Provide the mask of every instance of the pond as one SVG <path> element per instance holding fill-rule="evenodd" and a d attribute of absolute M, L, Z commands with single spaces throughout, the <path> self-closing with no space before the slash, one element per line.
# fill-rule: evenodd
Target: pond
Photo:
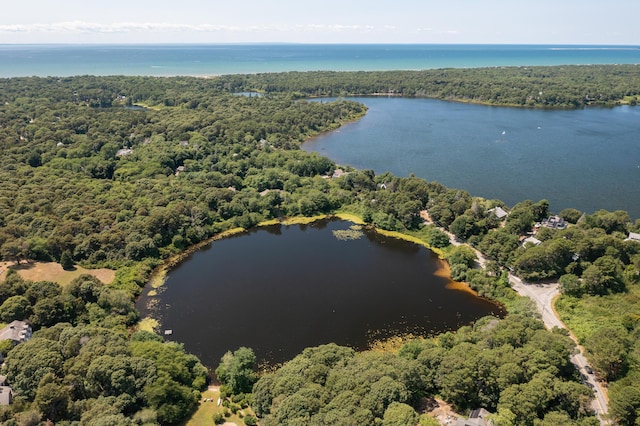
<path fill-rule="evenodd" d="M 453 283 L 442 270 L 444 265 L 432 252 L 421 246 L 401 240 L 383 236 L 369 229 L 351 230 L 352 223 L 336 219 L 323 220 L 306 225 L 278 225 L 262 227 L 218 241 L 192 255 L 169 274 L 166 282 L 155 297 L 142 296 L 137 303 L 143 316 L 150 315 L 161 320 L 163 330 L 173 330 L 169 338 L 183 343 L 188 351 L 195 354 L 208 366 L 215 368 L 224 352 L 245 346 L 253 348 L 260 363 L 272 365 L 292 358 L 306 347 L 332 342 L 363 350 L 376 341 L 399 335 L 430 335 L 458 328 L 487 315 L 503 316 L 505 312 L 501 306 L 473 294 L 464 285 Z"/>
<path fill-rule="evenodd" d="M 448 187 L 467 190 L 474 196 L 499 199 L 511 206 L 521 201 L 547 199 L 554 213 L 569 207 L 590 213 L 600 209 L 628 211 L 632 219 L 640 218 L 640 107 L 590 108 L 575 110 L 549 110 L 497 107 L 424 99 L 370 97 L 366 98 L 350 98 L 369 106 L 368 114 L 359 121 L 304 143 L 303 149 L 320 153 L 338 163 L 362 169 L 372 169 L 379 173 L 390 171 L 398 176 L 407 176 L 411 173 L 430 181 L 438 181 Z"/>

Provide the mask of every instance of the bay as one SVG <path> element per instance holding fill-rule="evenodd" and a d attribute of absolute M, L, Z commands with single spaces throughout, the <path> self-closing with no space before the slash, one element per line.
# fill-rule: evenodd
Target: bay
<path fill-rule="evenodd" d="M 341 164 L 348 164 L 360 169 L 372 169 L 379 173 L 390 171 L 399 176 L 407 176 L 412 173 L 421 178 L 438 181 L 448 187 L 468 190 L 472 195 L 492 199 L 499 199 L 511 206 L 520 201 L 547 199 L 555 212 L 571 207 L 589 213 L 600 209 L 628 211 L 632 218 L 640 218 L 640 108 L 627 106 L 611 108 L 588 108 L 576 110 L 548 110 L 496 107 L 423 99 L 370 97 L 353 99 L 369 106 L 368 114 L 357 122 L 304 143 L 303 149 L 320 153 Z"/>
<path fill-rule="evenodd" d="M 0 44 L 0 77 L 96 75 L 202 76 L 241 73 L 330 70 L 339 71 L 406 70 L 442 68 L 583 64 L 640 64 L 640 46 L 572 45 L 498 45 L 464 44 L 167 44 L 66 44 L 16 45 Z"/>

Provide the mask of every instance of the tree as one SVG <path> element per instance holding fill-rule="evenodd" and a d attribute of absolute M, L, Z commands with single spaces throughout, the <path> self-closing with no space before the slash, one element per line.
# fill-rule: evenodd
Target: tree
<path fill-rule="evenodd" d="M 39 281 L 35 282 L 32 282 L 26 292 L 25 295 L 31 304 L 34 304 L 41 300 L 50 299 L 60 295 L 62 289 L 59 284 L 49 281 Z"/>
<path fill-rule="evenodd" d="M 192 388 L 181 384 L 171 379 L 166 372 L 160 371 L 157 379 L 147 384 L 144 390 L 143 396 L 150 406 L 156 410 L 159 423 L 164 424 L 168 423 L 172 424 L 181 420 L 196 407 L 200 393 Z"/>
<path fill-rule="evenodd" d="M 20 344 L 10 351 L 6 361 L 6 370 L 7 380 L 11 383 L 13 391 L 20 396 L 32 401 L 36 394 L 40 381 L 49 373 L 57 376 L 62 372 L 63 360 L 58 342 L 54 342 L 47 339 L 33 337 L 26 342 Z"/>
<path fill-rule="evenodd" d="M 75 266 L 73 259 L 69 250 L 65 250 L 62 254 L 60 259 L 60 263 L 63 269 L 66 270 L 73 270 Z"/>
<path fill-rule="evenodd" d="M 475 251 L 471 248 L 465 245 L 461 245 L 453 248 L 449 252 L 447 259 L 451 265 L 463 265 L 469 268 L 473 267 L 477 258 Z"/>
<path fill-rule="evenodd" d="M 585 347 L 589 353 L 594 366 L 604 377 L 608 381 L 612 381 L 618 378 L 627 371 L 628 365 L 629 333 L 623 328 L 619 327 L 605 326 L 598 329 L 585 340 Z"/>
<path fill-rule="evenodd" d="M 610 403 L 609 407 L 611 416 L 621 425 L 628 426 L 636 425 L 639 418 L 640 420 L 640 390 L 637 385 L 637 373 L 611 384 L 610 393 Z"/>
<path fill-rule="evenodd" d="M 142 391 L 146 385 L 153 382 L 156 377 L 156 369 L 152 362 L 145 359 L 123 355 L 114 356 L 104 355 L 94 359 L 88 367 L 86 376 L 87 388 L 94 396 L 114 396 L 118 397 L 126 394 L 132 397 L 134 402 L 142 399 Z"/>
<path fill-rule="evenodd" d="M 49 299 L 41 299 L 32 308 L 33 313 L 30 318 L 33 324 L 39 327 L 50 327 L 58 323 L 70 320 L 69 315 L 73 312 L 68 312 L 65 305 L 67 300 L 64 296 L 56 296 Z M 70 308 L 69 311 L 73 311 Z"/>
<path fill-rule="evenodd" d="M 21 260 L 27 258 L 28 247 L 26 243 L 23 239 L 16 239 L 14 240 L 10 240 L 3 243 L 0 248 L 0 254 L 5 260 L 14 261 L 19 264 Z"/>
<path fill-rule="evenodd" d="M 599 258 L 585 269 L 582 275 L 583 288 L 586 293 L 593 295 L 602 295 L 612 293 L 620 292 L 625 290 L 625 286 L 622 271 L 622 266 L 620 261 L 608 255 L 606 255 Z"/>
<path fill-rule="evenodd" d="M 393 402 L 405 403 L 408 399 L 409 393 L 403 383 L 388 376 L 384 376 L 377 381 L 371 384 L 369 392 L 365 395 L 360 404 L 362 407 L 371 411 L 375 417 L 383 417 L 388 406 Z"/>
<path fill-rule="evenodd" d="M 6 323 L 16 320 L 24 320 L 28 318 L 31 313 L 31 305 L 26 297 L 22 296 L 11 296 L 0 306 L 0 320 Z"/>
<path fill-rule="evenodd" d="M 465 240 L 479 232 L 477 224 L 475 218 L 471 216 L 465 214 L 457 217 L 449 227 L 450 231 L 454 234 L 460 239 Z"/>
<path fill-rule="evenodd" d="M 243 418 L 245 425 L 250 426 L 254 426 L 258 424 L 257 418 L 254 416 L 250 414 L 247 415 Z"/>
<path fill-rule="evenodd" d="M 398 402 L 392 402 L 388 407 L 384 413 L 382 425 L 385 426 L 412 426 L 418 424 L 419 416 L 412 407 L 406 404 Z"/>
<path fill-rule="evenodd" d="M 49 372 L 41 381 L 36 392 L 34 402 L 35 407 L 41 412 L 46 419 L 55 422 L 66 418 L 69 410 L 71 400 L 69 387 L 62 384 Z"/>
<path fill-rule="evenodd" d="M 582 215 L 583 213 L 580 211 L 576 209 L 572 208 L 566 208 L 561 211 L 558 215 L 564 219 L 566 221 L 573 224 L 576 224 Z"/>
<path fill-rule="evenodd" d="M 541 418 L 546 411 L 549 403 L 553 400 L 553 378 L 545 373 L 534 377 L 530 382 L 523 384 L 516 384 L 509 387 L 501 394 L 499 406 L 501 411 L 506 408 L 515 414 L 517 419 L 517 424 L 526 425 L 533 425 L 534 419 Z"/>
<path fill-rule="evenodd" d="M 532 210 L 533 216 L 535 221 L 540 221 L 548 217 L 549 202 L 545 199 L 544 199 L 532 205 Z"/>
<path fill-rule="evenodd" d="M 576 275 L 572 274 L 564 274 L 559 279 L 560 291 L 564 294 L 571 296 L 580 297 L 582 293 L 581 284 L 579 279 Z"/>
<path fill-rule="evenodd" d="M 229 351 L 222 357 L 220 363 L 215 372 L 219 380 L 224 384 L 230 387 L 233 394 L 243 393 L 250 393 L 254 384 L 257 380 L 257 376 L 254 371 L 256 358 L 251 348 L 241 347 L 232 353 Z"/>
<path fill-rule="evenodd" d="M 480 381 L 478 377 L 478 372 L 476 366 L 476 361 L 478 354 L 477 348 L 471 344 L 466 342 L 455 346 L 446 354 L 439 366 L 437 377 L 437 384 L 444 399 L 462 409 L 471 408 L 477 406 L 477 386 Z"/>
<path fill-rule="evenodd" d="M 449 237 L 445 232 L 438 228 L 434 226 L 428 226 L 427 229 L 427 236 L 426 238 L 428 243 L 431 247 L 438 248 L 442 248 L 447 247 L 451 244 Z"/>
<path fill-rule="evenodd" d="M 40 154 L 36 152 L 34 152 L 30 154 L 27 163 L 32 167 L 38 167 L 42 165 L 42 159 Z"/>

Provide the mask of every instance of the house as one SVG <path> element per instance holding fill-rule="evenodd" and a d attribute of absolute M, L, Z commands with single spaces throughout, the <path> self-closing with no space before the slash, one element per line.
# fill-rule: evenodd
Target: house
<path fill-rule="evenodd" d="M 11 405 L 13 393 L 11 387 L 7 386 L 0 386 L 0 406 Z"/>
<path fill-rule="evenodd" d="M 542 241 L 532 236 L 530 236 L 528 237 L 523 239 L 522 241 L 522 245 L 524 246 L 528 243 L 530 243 L 536 246 L 542 244 Z"/>
<path fill-rule="evenodd" d="M 343 170 L 344 169 L 337 168 L 334 172 L 331 177 L 334 178 L 339 178 L 348 174 L 348 173 Z"/>
<path fill-rule="evenodd" d="M 541 225 L 552 229 L 565 229 L 567 226 L 567 224 L 563 218 L 559 216 L 555 215 L 550 217 L 542 220 Z"/>
<path fill-rule="evenodd" d="M 470 414 L 468 419 L 458 419 L 455 426 L 489 426 L 494 424 L 486 417 L 492 414 L 483 408 L 472 410 Z"/>
<path fill-rule="evenodd" d="M 258 194 L 262 197 L 266 196 L 269 192 L 276 192 L 279 194 L 283 194 L 284 191 L 283 191 L 279 189 L 266 189 L 262 191 Z"/>
<path fill-rule="evenodd" d="M 493 213 L 499 220 L 503 220 L 504 219 L 508 216 L 508 212 L 499 206 L 496 207 L 489 210 L 488 209 L 488 213 Z"/>
<path fill-rule="evenodd" d="M 637 233 L 629 232 L 628 239 L 627 237 L 626 241 L 633 241 L 640 242 L 640 233 Z"/>
<path fill-rule="evenodd" d="M 25 342 L 31 337 L 32 333 L 32 328 L 27 322 L 15 320 L 9 324 L 0 331 L 0 341 L 6 340 L 10 340 L 14 342 L 14 344 Z"/>
<path fill-rule="evenodd" d="M 116 157 L 121 157 L 126 156 L 132 153 L 133 151 L 132 149 L 128 148 L 124 148 L 119 150 L 115 153 Z"/>

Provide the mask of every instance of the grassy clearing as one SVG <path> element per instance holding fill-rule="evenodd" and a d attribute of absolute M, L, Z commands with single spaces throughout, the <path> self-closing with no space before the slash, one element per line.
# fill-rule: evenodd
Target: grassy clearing
<path fill-rule="evenodd" d="M 375 340 L 369 344 L 369 350 L 376 352 L 389 352 L 397 354 L 401 347 L 405 344 L 414 340 L 424 338 L 411 334 L 393 336 L 387 339 L 381 340 Z"/>
<path fill-rule="evenodd" d="M 21 277 L 27 280 L 34 281 L 53 281 L 63 286 L 67 285 L 76 278 L 84 274 L 93 275 L 105 284 L 110 284 L 115 279 L 115 271 L 113 270 L 104 268 L 100 269 L 86 269 L 76 264 L 75 270 L 65 271 L 59 263 L 49 262 L 29 261 L 31 262 L 18 264 L 11 262 L 0 262 L 0 281 L 4 281 L 4 278 L 8 269 L 16 270 Z"/>
<path fill-rule="evenodd" d="M 159 323 L 156 319 L 148 317 L 147 317 L 139 321 L 139 322 L 137 326 L 138 330 L 143 331 L 147 331 L 151 333 L 156 333 L 156 329 L 159 327 Z"/>
<path fill-rule="evenodd" d="M 188 420 L 178 424 L 181 426 L 210 426 L 214 424 L 213 419 L 214 414 L 219 413 L 223 413 L 228 410 L 223 405 L 218 406 L 218 401 L 220 394 L 218 387 L 211 386 L 207 391 L 202 393 L 200 404 L 198 408 Z M 232 414 L 228 417 L 225 418 L 227 424 L 232 423 L 240 426 L 245 425 L 243 419 L 247 414 L 255 415 L 251 407 L 240 411 L 236 414 Z"/>
<path fill-rule="evenodd" d="M 584 296 L 580 299 L 563 295 L 556 300 L 555 307 L 562 320 L 581 342 L 600 328 L 607 326 L 620 326 L 625 327 L 630 323 L 635 323 L 640 317 L 640 286 L 635 285 L 630 287 L 628 292 L 604 296 Z"/>
<path fill-rule="evenodd" d="M 444 250 L 432 247 L 428 243 L 418 236 L 403 233 L 394 231 L 389 231 L 376 228 L 376 232 L 380 233 L 382 235 L 400 239 L 414 243 L 422 246 L 428 249 L 433 252 L 441 258 L 445 257 L 444 256 Z"/>
<path fill-rule="evenodd" d="M 309 224 L 317 221 L 323 219 L 327 218 L 327 215 L 315 215 L 317 216 L 303 217 L 298 217 L 286 218 L 280 222 L 283 224 L 286 225 Z"/>
<path fill-rule="evenodd" d="M 338 213 L 334 215 L 340 219 L 352 222 L 359 225 L 364 225 L 365 223 L 362 219 L 361 217 L 351 213 Z"/>
<path fill-rule="evenodd" d="M 148 110 L 158 111 L 166 108 L 168 108 L 163 105 L 157 104 L 159 105 L 152 105 L 145 103 L 141 102 L 132 103 L 134 107 L 135 106 L 141 107 Z"/>

